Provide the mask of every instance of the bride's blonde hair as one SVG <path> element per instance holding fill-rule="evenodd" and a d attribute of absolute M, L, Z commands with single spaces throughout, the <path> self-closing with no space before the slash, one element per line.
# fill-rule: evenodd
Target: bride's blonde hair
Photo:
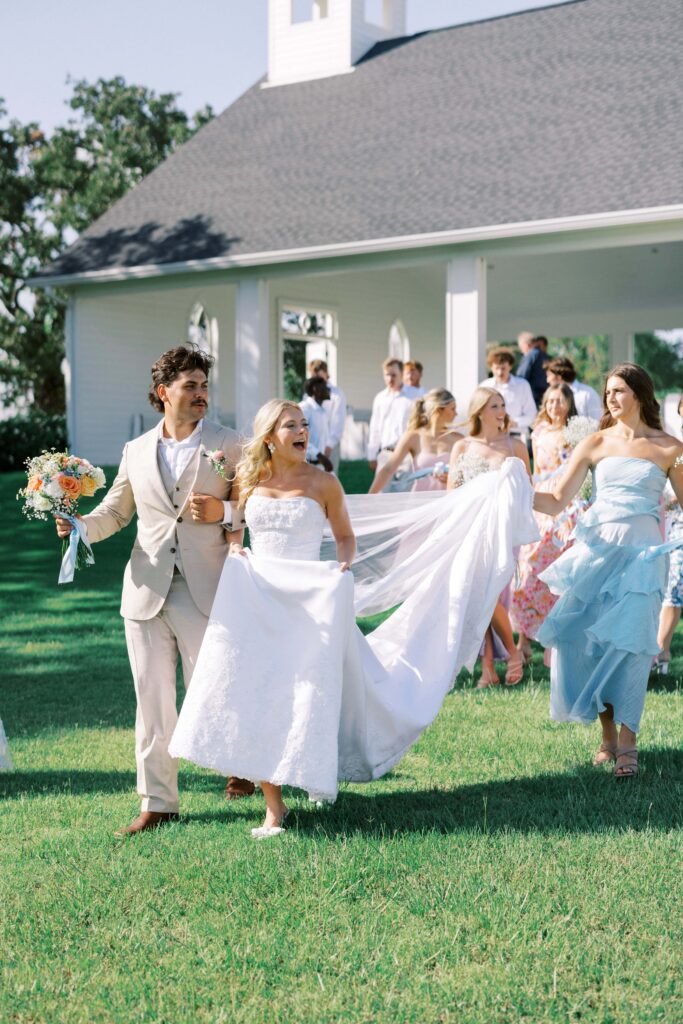
<path fill-rule="evenodd" d="M 470 436 L 477 436 L 481 431 L 481 414 L 484 409 L 492 397 L 502 398 L 503 396 L 495 389 L 490 387 L 482 386 L 474 390 L 469 403 L 468 412 L 469 432 Z M 504 431 L 507 431 L 509 426 L 509 417 L 506 411 L 504 423 Z"/>
<path fill-rule="evenodd" d="M 282 399 L 271 399 L 258 410 L 254 420 L 252 438 L 244 445 L 241 458 L 236 466 L 235 479 L 239 489 L 238 507 L 243 508 L 248 498 L 259 484 L 269 479 L 272 474 L 270 464 L 272 457 L 266 440 L 272 433 L 285 410 L 289 408 L 302 412 L 297 403 Z"/>

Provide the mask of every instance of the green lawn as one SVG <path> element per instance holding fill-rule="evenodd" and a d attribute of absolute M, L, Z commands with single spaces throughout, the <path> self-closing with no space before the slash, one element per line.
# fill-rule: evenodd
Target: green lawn
<path fill-rule="evenodd" d="M 118 608 L 121 574 L 131 540 L 131 530 L 96 548 L 97 566 L 78 573 L 75 586 L 57 587 L 59 551 L 50 525 L 24 521 L 13 498 L 21 477 L 0 476 L 3 615 L 0 624 L 3 669 L 0 706 L 18 770 L 0 777 L 0 1022 L 10 1024 L 195 1024 L 243 1022 L 446 1022 L 476 1024 L 681 1021 L 683 721 L 683 644 L 678 636 L 670 679 L 653 683 L 643 719 L 641 777 L 624 785 L 588 764 L 598 741 L 597 731 L 548 722 L 548 680 L 539 655 L 521 687 L 478 692 L 464 673 L 433 727 L 389 777 L 369 786 L 344 786 L 336 805 L 318 810 L 295 791 L 287 797 L 295 811 L 293 825 L 281 840 L 254 844 L 248 830 L 262 818 L 261 797 L 227 805 L 218 775 L 183 764 L 181 775 L 183 821 L 162 831 L 121 843 L 111 833 L 136 813 L 133 737 L 134 700 Z"/>

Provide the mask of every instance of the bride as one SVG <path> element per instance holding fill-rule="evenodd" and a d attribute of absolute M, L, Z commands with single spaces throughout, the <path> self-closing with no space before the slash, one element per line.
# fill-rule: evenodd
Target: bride
<path fill-rule="evenodd" d="M 171 755 L 261 783 L 268 810 L 262 827 L 251 831 L 256 839 L 280 834 L 287 811 L 280 788 L 284 785 L 305 789 L 313 799 L 335 800 L 339 780 L 366 781 L 380 777 L 394 766 L 434 718 L 462 665 L 473 665 L 499 594 L 514 572 L 513 546 L 538 538 L 531 510 L 532 492 L 523 463 L 515 458 L 457 491 L 346 497 L 336 479 L 305 463 L 309 428 L 298 405 L 274 399 L 260 409 L 233 484 L 250 533 L 251 551 L 243 551 L 238 534 L 233 535 L 205 637 L 170 747 Z M 401 605 L 367 640 L 355 625 L 355 614 L 387 611 Z"/>

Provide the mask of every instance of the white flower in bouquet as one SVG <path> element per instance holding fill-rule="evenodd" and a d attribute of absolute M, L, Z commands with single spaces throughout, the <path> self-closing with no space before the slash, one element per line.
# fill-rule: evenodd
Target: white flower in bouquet
<path fill-rule="evenodd" d="M 571 449 L 576 447 L 580 441 L 594 433 L 598 430 L 599 425 L 597 421 L 590 417 L 577 415 L 569 419 L 563 431 L 565 444 Z"/>
<path fill-rule="evenodd" d="M 37 493 L 32 499 L 32 507 L 38 512 L 46 512 L 50 510 L 53 504 L 50 498 Z"/>
<path fill-rule="evenodd" d="M 569 457 L 574 448 L 585 438 L 596 432 L 600 426 L 594 418 L 583 416 L 574 416 L 569 419 L 563 433 L 566 447 L 564 455 L 565 459 Z M 581 487 L 578 497 L 585 501 L 590 501 L 592 494 L 592 474 L 588 474 Z"/>
<path fill-rule="evenodd" d="M 464 485 L 484 473 L 490 472 L 492 468 L 491 463 L 484 456 L 468 452 L 464 452 L 457 460 L 452 475 L 453 486 L 458 487 Z"/>

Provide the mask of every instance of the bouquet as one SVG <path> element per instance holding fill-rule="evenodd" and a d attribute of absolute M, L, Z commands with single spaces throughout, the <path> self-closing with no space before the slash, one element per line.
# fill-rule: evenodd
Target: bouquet
<path fill-rule="evenodd" d="M 18 492 L 17 499 L 24 498 L 23 512 L 30 518 L 47 520 L 51 516 L 59 516 L 69 521 L 73 527 L 69 540 L 63 542 L 63 559 L 58 583 L 73 582 L 75 569 L 95 563 L 85 528 L 76 516 L 79 497 L 89 497 L 105 485 L 105 475 L 101 468 L 95 467 L 88 461 L 64 452 L 50 450 L 26 461 L 28 484 Z"/>
<path fill-rule="evenodd" d="M 582 440 L 598 430 L 599 424 L 595 419 L 589 417 L 577 415 L 569 419 L 563 431 L 563 436 L 565 448 L 562 454 L 562 460 L 565 461 L 570 457 L 571 453 L 578 444 Z M 592 494 L 592 474 L 588 474 L 579 491 L 579 497 L 585 501 L 590 501 Z"/>
<path fill-rule="evenodd" d="M 494 468 L 489 460 L 482 455 L 469 452 L 464 452 L 457 460 L 452 476 L 453 486 L 458 487 L 462 486 L 479 476 L 490 471 Z"/>

